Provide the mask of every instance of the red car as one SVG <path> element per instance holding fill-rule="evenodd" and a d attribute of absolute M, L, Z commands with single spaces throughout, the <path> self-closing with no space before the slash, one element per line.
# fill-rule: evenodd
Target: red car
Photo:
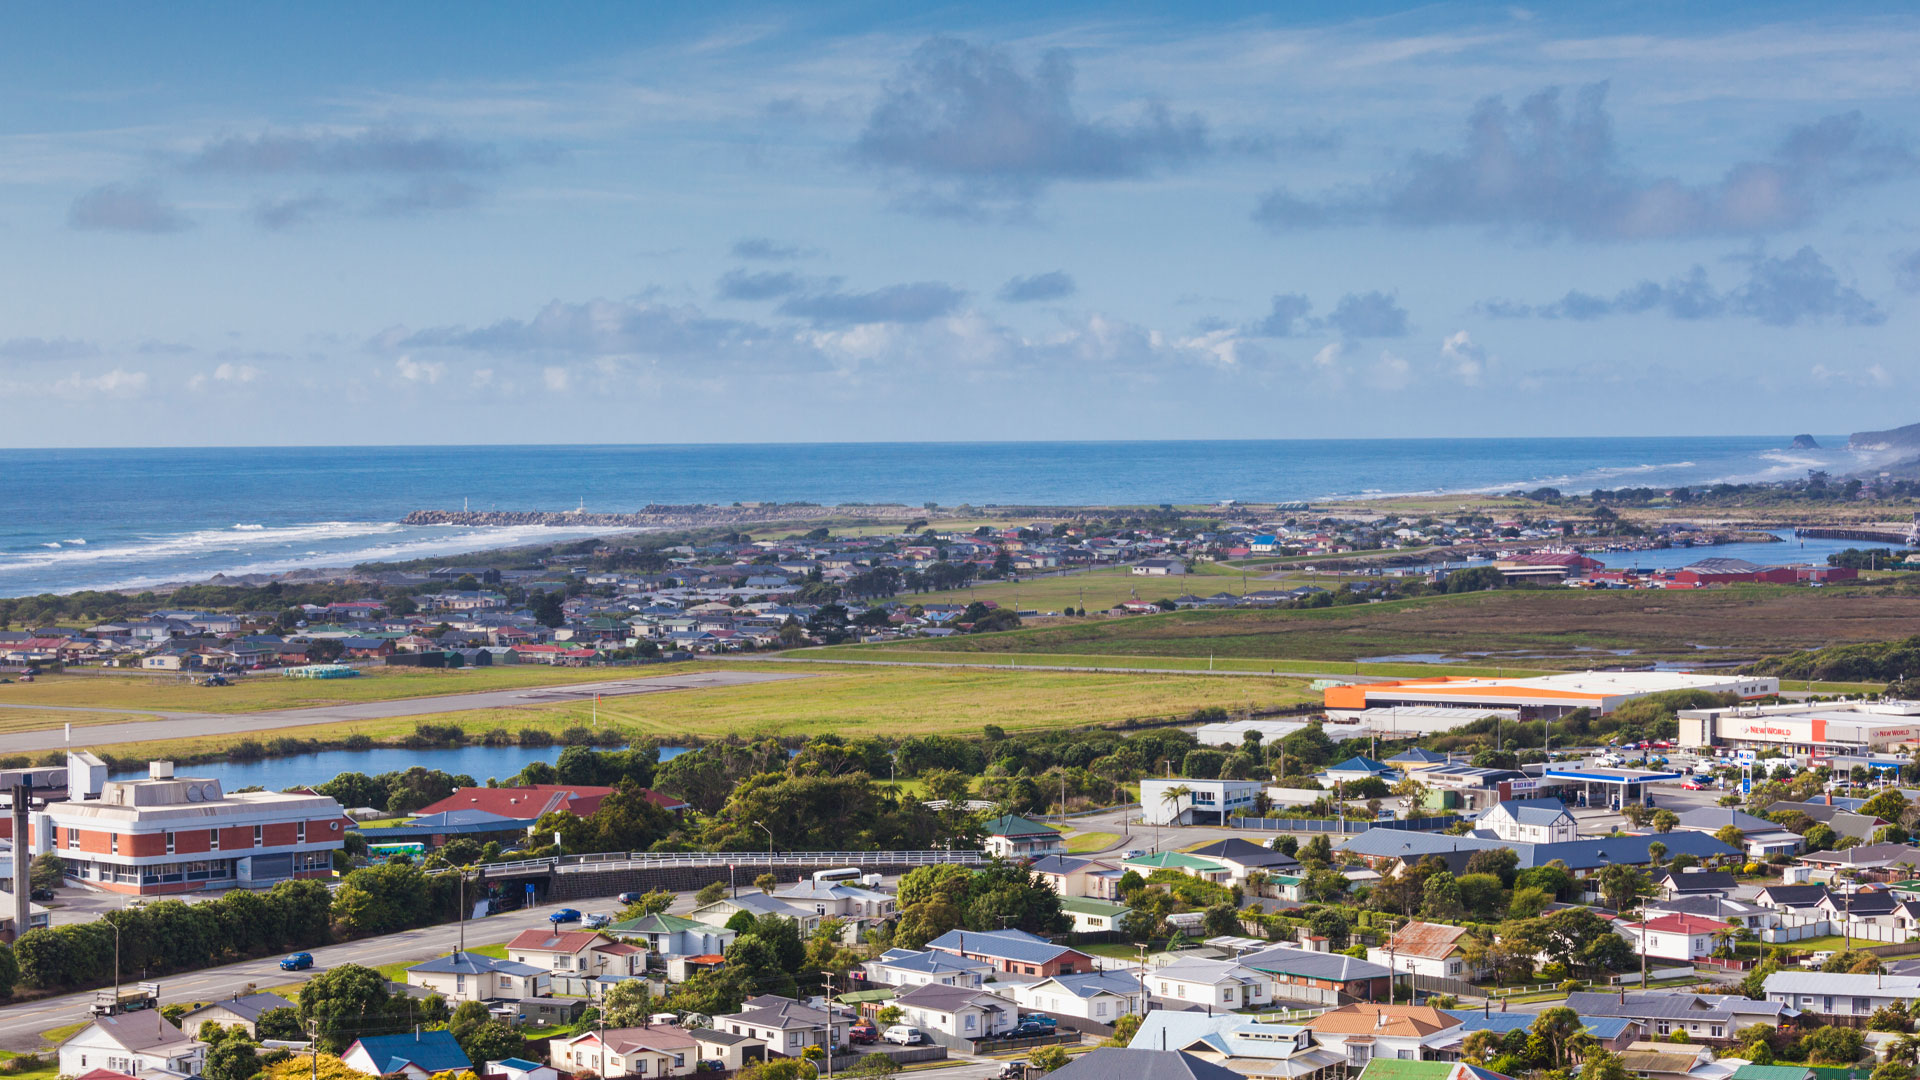
<path fill-rule="evenodd" d="M 1683 782 L 1681 786 L 1684 790 L 1695 791 L 1708 790 L 1712 786 L 1710 782 L 1697 778 L 1689 778 Z"/>
<path fill-rule="evenodd" d="M 853 1026 L 849 1031 L 849 1036 L 852 1042 L 859 1044 L 875 1044 L 878 1040 L 878 1030 L 870 1023 L 862 1022 Z"/>

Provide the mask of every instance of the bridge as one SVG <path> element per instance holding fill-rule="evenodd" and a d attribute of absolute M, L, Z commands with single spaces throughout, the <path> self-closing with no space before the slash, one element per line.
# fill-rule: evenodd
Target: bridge
<path fill-rule="evenodd" d="M 990 860 L 986 853 L 976 849 L 875 851 L 668 853 L 607 853 L 554 857 L 479 865 L 480 880 L 490 882 L 518 881 L 533 885 L 552 901 L 584 900 L 623 892 L 652 890 L 691 891 L 718 881 L 747 883 L 767 872 L 783 882 L 804 880 L 817 870 L 857 868 L 863 872 L 895 876 L 921 866 L 943 864 L 982 866 Z"/>

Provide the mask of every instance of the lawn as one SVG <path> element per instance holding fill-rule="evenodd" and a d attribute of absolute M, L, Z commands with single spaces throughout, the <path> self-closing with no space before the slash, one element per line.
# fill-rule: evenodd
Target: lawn
<path fill-rule="evenodd" d="M 1907 635 L 1920 609 L 1920 598 L 1866 588 L 1809 589 L 1787 586 L 1746 585 L 1690 591 L 1512 589 L 1319 609 L 1188 611 L 1148 616 L 1077 619 L 1016 631 L 917 643 L 911 648 L 934 654 L 1120 656 L 1347 662 L 1370 656 L 1436 652 L 1476 660 L 1482 666 L 1505 661 L 1535 666 L 1569 667 L 1621 662 L 1623 649 L 1637 659 L 1672 658 L 1738 660 L 1837 643 L 1889 640 Z"/>
<path fill-rule="evenodd" d="M 1035 730 L 1179 716 L 1207 706 L 1241 709 L 1295 705 L 1317 700 L 1302 679 L 1253 677 L 1226 679 L 1197 675 L 1096 674 L 1029 670 L 821 665 L 806 679 L 700 689 L 696 692 L 635 695 L 601 700 L 597 719 L 633 738 L 654 737 L 667 741 L 730 736 L 809 736 L 815 734 L 907 736 L 973 730 L 992 723 L 1008 730 Z M 457 724 L 470 732 L 533 727 L 553 732 L 590 723 L 591 702 L 575 702 L 445 713 L 426 719 L 435 724 Z M 267 733 L 277 737 L 337 739 L 356 733 L 383 740 L 413 732 L 418 718 L 399 717 L 284 728 Z M 213 753 L 245 735 L 115 745 L 114 755 L 128 759 Z M 767 665 L 791 674 L 793 664 Z"/>
<path fill-rule="evenodd" d="M 1066 839 L 1066 849 L 1069 853 L 1080 854 L 1105 850 L 1117 842 L 1120 838 L 1118 834 L 1107 832 L 1090 832 L 1073 835 Z"/>
<path fill-rule="evenodd" d="M 206 687 L 182 679 L 128 674 L 64 674 L 43 676 L 34 682 L 0 685 L 0 704 L 70 706 L 172 712 L 240 713 L 402 699 L 503 689 L 513 689 L 674 675 L 695 669 L 695 663 L 608 668 L 570 668 L 528 665 L 443 670 L 377 667 L 355 678 L 332 680 L 291 679 L 272 672 L 246 676 L 230 687 Z M 19 730 L 18 716 L 40 716 L 39 728 L 52 719 L 80 724 L 106 722 L 127 717 L 54 711 L 36 714 L 10 708 L 0 711 L 0 730 Z"/>
<path fill-rule="evenodd" d="M 1362 663 L 1346 661 L 1287 659 L 1240 659 L 1225 657 L 1195 657 L 1025 652 L 993 653 L 952 653 L 910 643 L 873 646 L 829 646 L 795 650 L 788 655 L 802 659 L 839 659 L 924 664 L 965 664 L 1043 668 L 1080 667 L 1207 672 L 1236 672 L 1287 675 L 1350 674 L 1389 677 L 1423 677 L 1437 674 L 1506 676 L 1548 673 L 1549 669 L 1496 665 L 1450 664 L 1442 666 L 1413 663 Z"/>

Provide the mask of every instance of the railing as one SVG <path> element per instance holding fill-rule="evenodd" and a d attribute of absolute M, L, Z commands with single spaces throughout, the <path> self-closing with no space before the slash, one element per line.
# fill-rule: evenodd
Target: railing
<path fill-rule="evenodd" d="M 1277 1024 L 1287 1024 L 1304 1022 L 1330 1011 L 1331 1007 L 1321 1008 L 1284 1010 L 1274 1013 L 1264 1013 L 1256 1016 L 1257 1022 Z"/>
<path fill-rule="evenodd" d="M 1231 828 L 1260 831 L 1358 834 L 1377 828 L 1408 831 L 1430 831 L 1441 830 L 1451 826 L 1461 819 L 1453 815 L 1433 817 L 1368 821 L 1344 819 L 1283 817 L 1238 817 L 1229 819 L 1228 824 Z"/>
<path fill-rule="evenodd" d="M 603 853 L 485 864 L 488 874 L 536 872 L 574 873 L 613 870 L 719 867 L 797 867 L 836 864 L 856 867 L 864 865 L 927 865 L 940 864 L 981 865 L 989 860 L 985 852 L 971 849 L 951 850 L 940 849 L 899 851 L 836 851 L 775 853 L 755 852 L 687 853 Z"/>

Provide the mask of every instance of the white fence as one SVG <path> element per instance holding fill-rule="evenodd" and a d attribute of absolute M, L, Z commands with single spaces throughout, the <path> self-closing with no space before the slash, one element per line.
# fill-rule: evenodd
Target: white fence
<path fill-rule="evenodd" d="M 872 865 L 926 865 L 952 863 L 974 866 L 989 861 L 984 851 L 935 849 L 903 851 L 834 851 L 779 853 L 749 852 L 701 853 L 609 853 L 484 864 L 483 869 L 490 875 L 536 872 L 572 873 L 677 868 L 772 868 L 838 865 L 853 867 Z"/>

